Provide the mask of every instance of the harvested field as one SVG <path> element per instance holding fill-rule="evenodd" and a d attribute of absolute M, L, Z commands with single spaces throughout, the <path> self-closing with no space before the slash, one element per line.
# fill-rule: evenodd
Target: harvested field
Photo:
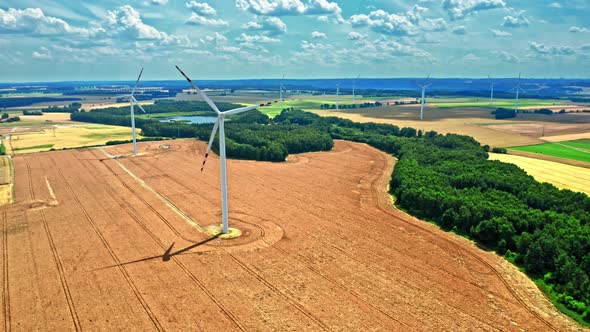
<path fill-rule="evenodd" d="M 11 161 L 10 157 L 6 156 L 1 156 L 0 159 L 0 205 L 8 204 L 12 202 L 12 173 L 11 169 L 12 169 Z"/>
<path fill-rule="evenodd" d="M 504 154 L 489 153 L 490 159 L 514 164 L 526 171 L 530 175 L 540 182 L 548 182 L 559 188 L 586 193 L 590 196 L 590 170 L 586 168 L 563 164 L 556 162 L 514 155 Z"/>
<path fill-rule="evenodd" d="M 231 160 L 228 164 L 231 225 L 244 231 L 242 237 L 232 240 L 212 238 L 199 231 L 220 221 L 219 158 L 211 156 L 204 174 L 198 171 L 205 144 L 191 140 L 167 141 L 171 148 L 163 150 L 158 142 L 140 143 L 141 157 L 110 159 L 99 148 L 15 156 L 17 204 L 2 208 L 3 242 L 3 325 L 22 330 L 355 330 L 409 331 L 414 330 L 531 330 L 580 330 L 579 326 L 557 311 L 529 279 L 494 253 L 481 251 L 473 243 L 406 215 L 392 207 L 386 190 L 395 159 L 366 145 L 337 141 L 333 152 L 296 155 L 283 164 Z M 109 154 L 128 155 L 131 145 L 104 148 Z"/>
<path fill-rule="evenodd" d="M 354 114 L 352 111 L 342 111 L 338 112 L 323 110 L 308 110 L 311 112 L 324 116 L 336 116 L 358 122 L 366 122 L 387 123 L 396 125 L 400 127 L 412 127 L 419 130 L 428 131 L 434 130 L 440 133 L 455 133 L 472 136 L 482 144 L 487 144 L 494 147 L 505 147 L 517 145 L 527 145 L 543 143 L 540 139 L 516 133 L 506 132 L 488 128 L 480 124 L 483 122 L 497 121 L 490 118 L 478 118 L 478 112 L 474 113 L 472 117 L 464 117 L 470 114 L 468 110 L 463 112 L 465 116 L 463 117 L 455 112 L 452 113 L 453 117 L 447 118 L 442 117 L 440 114 L 458 110 L 459 109 L 448 109 L 443 110 L 435 109 L 425 109 L 425 121 L 416 120 L 416 115 L 419 115 L 419 108 L 411 106 L 405 106 L 403 107 L 396 107 L 394 111 L 383 111 L 384 108 L 375 109 L 361 113 L 356 109 Z M 430 119 L 430 115 L 426 114 L 432 110 L 437 114 L 435 118 Z M 510 123 L 510 121 L 502 120 L 498 120 L 499 123 L 503 122 Z"/>
<path fill-rule="evenodd" d="M 49 113 L 44 113 L 43 115 L 37 116 L 27 115 L 29 116 L 21 115 L 20 114 L 21 121 L 37 121 L 44 122 L 48 121 L 57 122 L 70 122 L 70 113 L 58 113 L 60 112 L 53 113 L 47 112 Z"/>

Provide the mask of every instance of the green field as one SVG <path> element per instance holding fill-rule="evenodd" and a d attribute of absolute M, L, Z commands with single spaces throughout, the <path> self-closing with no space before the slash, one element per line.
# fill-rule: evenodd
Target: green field
<path fill-rule="evenodd" d="M 550 156 L 587 162 L 590 162 L 590 145 L 587 139 L 585 140 L 580 140 L 556 143 L 548 143 L 528 146 L 512 147 L 508 150 L 513 150 L 527 152 L 542 154 Z M 587 149 L 588 152 L 583 151 L 578 149 Z"/>
<path fill-rule="evenodd" d="M 196 111 L 192 112 L 171 112 L 167 113 L 145 114 L 141 114 L 143 113 L 137 114 L 136 112 L 136 118 L 147 119 L 156 119 L 172 117 L 187 116 L 215 116 L 215 114 L 210 111 Z"/>
<path fill-rule="evenodd" d="M 574 148 L 588 150 L 590 153 L 590 139 L 580 139 L 578 140 L 562 142 L 560 143 L 569 146 Z"/>
<path fill-rule="evenodd" d="M 55 145 L 53 144 L 45 144 L 41 145 L 31 146 L 19 148 L 14 148 L 13 151 L 29 150 L 34 149 L 48 149 L 53 147 Z"/>
<path fill-rule="evenodd" d="M 267 106 L 258 108 L 262 113 L 267 115 L 272 118 L 280 113 L 283 109 L 292 107 L 296 109 L 319 109 L 322 104 L 335 104 L 334 100 L 318 100 L 296 99 L 291 100 L 287 100 Z"/>

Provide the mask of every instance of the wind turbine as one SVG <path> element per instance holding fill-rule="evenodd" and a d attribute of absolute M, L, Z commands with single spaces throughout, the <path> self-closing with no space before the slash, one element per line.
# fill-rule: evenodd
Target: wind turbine
<path fill-rule="evenodd" d="M 336 86 L 336 111 L 339 111 L 339 102 L 340 82 L 338 82 Z"/>
<path fill-rule="evenodd" d="M 526 91 L 520 87 L 521 75 L 521 73 L 519 73 L 519 75 L 516 87 L 515 89 L 516 89 L 515 107 L 515 117 L 518 113 L 518 108 L 519 92 L 522 90 L 524 92 Z"/>
<path fill-rule="evenodd" d="M 353 101 L 357 100 L 356 99 L 355 91 L 356 87 L 356 82 L 360 77 L 360 75 L 358 75 L 353 81 L 352 93 L 353 95 Z"/>
<path fill-rule="evenodd" d="M 492 105 L 493 101 L 494 85 L 494 83 L 489 74 L 488 77 L 489 81 L 490 79 L 490 92 L 491 90 L 490 97 L 490 105 Z"/>
<path fill-rule="evenodd" d="M 420 116 L 420 120 L 423 120 L 423 113 L 425 102 L 425 94 L 426 88 L 433 84 L 432 83 L 428 84 L 422 83 L 424 84 L 420 84 L 416 83 L 422 89 L 421 96 L 421 103 Z M 425 82 L 428 82 L 430 75 L 431 74 L 429 74 L 426 79 Z"/>
<path fill-rule="evenodd" d="M 226 165 L 226 155 L 225 138 L 224 121 L 226 116 L 239 114 L 251 110 L 271 104 L 271 102 L 265 104 L 243 107 L 221 112 L 212 100 L 177 66 L 175 66 L 176 68 L 184 77 L 189 83 L 205 101 L 217 114 L 217 120 L 214 125 L 210 138 L 201 169 L 203 172 L 208 155 L 217 132 L 219 131 L 219 142 L 221 177 L 222 203 L 222 214 L 223 234 L 229 233 L 228 218 L 227 178 Z"/>
<path fill-rule="evenodd" d="M 287 91 L 286 90 L 285 87 L 283 83 L 283 82 L 285 78 L 285 74 L 283 74 L 280 84 L 280 96 L 279 100 L 282 101 L 283 99 L 283 90 Z"/>
<path fill-rule="evenodd" d="M 143 72 L 143 67 L 140 72 L 134 87 L 130 95 L 128 96 L 130 104 L 131 120 L 132 129 L 133 151 L 133 155 L 137 155 L 136 131 L 135 121 L 134 110 L 134 105 L 136 105 L 141 109 L 143 113 L 147 113 L 146 112 L 139 103 L 134 96 L 137 87 Z"/>

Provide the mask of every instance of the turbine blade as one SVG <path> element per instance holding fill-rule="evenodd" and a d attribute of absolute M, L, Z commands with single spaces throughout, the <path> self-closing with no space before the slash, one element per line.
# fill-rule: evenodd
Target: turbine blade
<path fill-rule="evenodd" d="M 260 104 L 260 106 L 258 105 L 256 105 L 244 107 L 234 109 L 223 112 L 222 113 L 222 114 L 227 115 L 235 115 L 241 113 L 258 108 L 266 104 Z"/>
<path fill-rule="evenodd" d="M 135 97 L 131 96 L 133 97 L 131 97 L 136 105 L 140 108 L 143 113 L 147 113 L 139 103 Z"/>
<path fill-rule="evenodd" d="M 218 118 L 213 127 L 213 128 L 208 145 L 205 155 L 203 163 L 202 162 L 201 172 L 203 171 L 208 158 L 208 155 L 210 151 L 219 126 L 219 121 L 223 121 L 223 120 Z"/>
<path fill-rule="evenodd" d="M 136 81 L 135 85 L 131 93 L 131 96 L 133 96 L 137 87 L 143 72 L 144 68 L 142 67 L 138 77 Z"/>
<path fill-rule="evenodd" d="M 175 66 L 177 69 L 185 78 L 198 93 L 202 96 L 205 101 L 217 114 L 218 114 L 222 113 L 220 111 L 210 98 L 202 91 L 201 91 L 195 83 L 177 66 Z"/>

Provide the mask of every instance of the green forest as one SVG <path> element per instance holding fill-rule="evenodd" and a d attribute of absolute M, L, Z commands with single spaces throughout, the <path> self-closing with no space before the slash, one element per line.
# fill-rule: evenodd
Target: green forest
<path fill-rule="evenodd" d="M 228 156 L 234 158 L 275 161 L 284 161 L 289 153 L 330 150 L 333 145 L 332 139 L 341 139 L 365 143 L 399 158 L 391 179 L 391 193 L 396 199 L 396 205 L 418 217 L 435 222 L 442 228 L 468 237 L 506 257 L 543 285 L 554 299 L 570 310 L 569 314 L 590 323 L 590 198 L 584 194 L 558 189 L 550 184 L 538 182 L 515 165 L 488 160 L 487 147 L 482 146 L 471 137 L 453 134 L 442 135 L 432 131 L 423 133 L 412 128 L 400 128 L 390 124 L 358 123 L 335 117 L 324 117 L 298 110 L 286 109 L 272 120 L 256 110 L 232 117 L 226 124 Z M 137 124 L 146 136 L 191 137 L 207 141 L 213 124 L 162 123 L 154 120 L 138 120 Z M 128 108 L 116 112 L 98 111 L 72 114 L 72 120 L 129 126 Z"/>

